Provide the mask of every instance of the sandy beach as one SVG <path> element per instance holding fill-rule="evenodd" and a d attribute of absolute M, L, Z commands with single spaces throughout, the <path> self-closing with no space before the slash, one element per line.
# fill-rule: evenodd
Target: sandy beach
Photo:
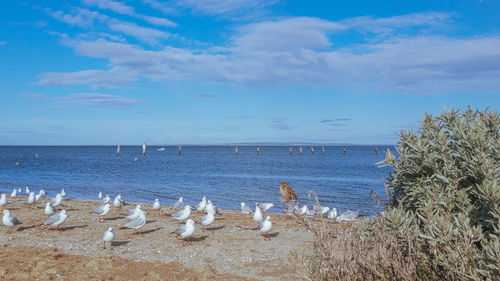
<path fill-rule="evenodd" d="M 77 279 L 96 280 L 251 280 L 299 280 L 303 278 L 290 261 L 290 253 L 309 247 L 313 236 L 297 223 L 293 217 L 279 214 L 270 214 L 273 224 L 270 241 L 264 241 L 250 215 L 232 210 L 221 210 L 221 214 L 216 216 L 212 231 L 203 231 L 198 224 L 190 246 L 183 246 L 181 239 L 170 233 L 178 227 L 179 223 L 170 217 L 171 212 L 167 206 L 162 206 L 162 211 L 150 211 L 151 205 L 141 203 L 142 209 L 147 211 L 147 222 L 136 235 L 133 230 L 122 227 L 128 222 L 127 218 L 120 216 L 117 209 L 112 209 L 103 223 L 99 223 L 97 215 L 90 212 L 101 204 L 97 200 L 65 199 L 62 206 L 57 210 L 66 209 L 69 219 L 58 229 L 40 226 L 47 217 L 44 213 L 44 206 L 48 198 L 42 200 L 36 206 L 30 207 L 26 204 L 26 196 L 10 199 L 5 209 L 11 210 L 12 215 L 18 218 L 23 224 L 14 227 L 12 234 L 5 233 L 5 225 L 0 236 L 0 274 L 3 280 L 73 280 Z M 116 236 L 112 245 L 103 250 L 102 234 L 110 226 L 114 228 Z M 191 218 L 198 219 L 203 213 L 192 212 Z M 136 203 L 128 203 L 125 209 L 134 208 Z"/>

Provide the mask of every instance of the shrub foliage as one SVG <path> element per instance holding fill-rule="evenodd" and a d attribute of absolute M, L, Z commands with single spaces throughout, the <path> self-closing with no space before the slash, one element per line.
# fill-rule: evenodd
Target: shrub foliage
<path fill-rule="evenodd" d="M 383 215 L 347 227 L 327 226 L 302 219 L 315 235 L 314 248 L 299 259 L 305 267 L 308 279 L 317 280 L 500 280 L 500 266 L 500 121 L 498 113 L 492 109 L 481 111 L 469 109 L 463 110 L 446 110 L 438 116 L 425 115 L 419 129 L 401 132 L 397 148 L 398 158 L 388 150 L 384 161 L 377 164 L 394 168 L 387 180 L 389 202 Z"/>

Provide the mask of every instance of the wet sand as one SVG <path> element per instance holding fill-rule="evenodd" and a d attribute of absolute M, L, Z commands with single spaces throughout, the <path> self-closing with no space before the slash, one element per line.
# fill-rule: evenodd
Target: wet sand
<path fill-rule="evenodd" d="M 133 230 L 122 227 L 130 220 L 119 215 L 118 210 L 112 209 L 103 223 L 99 223 L 96 215 L 90 212 L 101 204 L 97 200 L 65 199 L 62 206 L 57 210 L 66 209 L 69 218 L 58 229 L 40 226 L 47 217 L 44 213 L 45 200 L 30 208 L 26 203 L 26 197 L 10 198 L 6 208 L 24 224 L 13 227 L 12 234 L 5 233 L 6 227 L 2 225 L 3 231 L 0 236 L 0 275 L 3 280 L 73 280 L 77 279 L 96 280 L 283 280 L 302 280 L 301 275 L 291 261 L 290 256 L 292 251 L 300 251 L 310 246 L 312 234 L 299 225 L 294 218 L 286 215 L 270 214 L 272 221 L 271 241 L 265 241 L 256 228 L 251 216 L 230 210 L 221 210 L 221 214 L 216 216 L 212 231 L 203 231 L 198 224 L 190 246 L 183 246 L 181 239 L 170 233 L 178 227 L 179 223 L 170 217 L 171 212 L 167 206 L 162 206 L 162 211 L 150 211 L 151 205 L 141 203 L 142 209 L 147 211 L 147 222 L 136 235 Z M 114 228 L 116 236 L 114 242 L 103 249 L 102 235 L 109 226 Z M 191 216 L 195 221 L 204 214 L 193 211 Z M 135 208 L 135 203 L 129 203 L 124 209 Z"/>

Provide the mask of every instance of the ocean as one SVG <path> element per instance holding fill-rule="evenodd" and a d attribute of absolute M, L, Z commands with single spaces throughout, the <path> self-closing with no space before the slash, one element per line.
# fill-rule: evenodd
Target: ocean
<path fill-rule="evenodd" d="M 182 155 L 178 155 L 178 146 L 166 146 L 164 151 L 158 151 L 159 146 L 148 146 L 146 155 L 142 156 L 142 146 L 121 146 L 121 154 L 116 156 L 116 146 L 0 146 L 0 192 L 11 194 L 12 188 L 23 188 L 28 185 L 34 192 L 45 188 L 50 198 L 64 188 L 69 198 L 97 199 L 98 191 L 113 197 L 120 193 L 125 201 L 151 203 L 158 197 L 163 204 L 171 204 L 183 195 L 185 204 L 195 205 L 200 201 L 202 196 L 207 196 L 217 207 L 225 209 L 239 209 L 241 200 L 253 207 L 256 202 L 272 202 L 275 206 L 270 212 L 279 213 L 283 211 L 279 199 L 279 184 L 284 181 L 288 182 L 299 198 L 300 205 L 314 202 L 306 197 L 310 189 L 316 192 L 322 205 L 356 211 L 370 216 L 383 209 L 376 204 L 370 195 L 370 190 L 374 190 L 383 199 L 385 194 L 384 181 L 391 171 L 391 167 L 379 168 L 374 164 L 384 158 L 384 151 L 389 148 L 394 152 L 394 146 L 378 146 L 378 155 L 374 153 L 375 146 L 346 146 L 346 154 L 343 153 L 344 146 L 326 146 L 324 156 L 321 152 L 321 147 L 314 147 L 315 153 L 311 155 L 310 146 L 303 146 L 303 155 L 299 155 L 298 146 L 293 147 L 293 155 L 289 156 L 289 146 L 261 146 L 259 156 L 256 152 L 257 146 L 240 146 L 238 156 L 234 152 L 234 146 L 186 146 L 182 146 Z M 23 167 L 15 165 L 22 161 Z"/>

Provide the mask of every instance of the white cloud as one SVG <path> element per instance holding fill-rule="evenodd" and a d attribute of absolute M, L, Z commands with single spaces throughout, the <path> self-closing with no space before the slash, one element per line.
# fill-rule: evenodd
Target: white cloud
<path fill-rule="evenodd" d="M 171 27 L 176 27 L 177 25 L 176 23 L 169 20 L 165 18 L 154 17 L 142 15 L 139 17 L 152 24 L 160 26 Z"/>
<path fill-rule="evenodd" d="M 491 35 L 482 37 L 453 38 L 412 31 L 412 36 L 395 33 L 399 28 L 426 26 L 431 23 L 439 26 L 448 20 L 449 14 L 408 15 L 408 23 L 403 16 L 380 19 L 355 18 L 338 22 L 302 17 L 256 23 L 242 26 L 228 44 L 207 50 L 191 50 L 167 46 L 160 50 L 146 50 L 142 46 L 104 41 L 64 40 L 65 44 L 74 48 L 79 55 L 108 59 L 110 70 L 88 70 L 71 73 L 45 73 L 41 77 L 38 84 L 90 84 L 97 87 L 120 85 L 139 78 L 145 78 L 156 81 L 202 80 L 253 85 L 281 85 L 300 84 L 374 91 L 415 93 L 422 94 L 455 91 L 498 92 L 500 80 L 500 48 L 500 37 Z M 343 47 L 337 47 L 336 34 L 371 29 L 375 38 L 360 43 L 347 45 L 342 41 Z M 139 30 L 136 25 L 122 25 L 114 28 L 130 35 L 141 36 L 143 41 L 154 41 L 167 36 L 161 33 L 148 34 L 148 30 Z M 378 36 L 382 27 L 386 36 Z"/>
<path fill-rule="evenodd" d="M 106 94 L 98 93 L 73 93 L 65 96 L 59 97 L 49 97 L 45 95 L 41 94 L 20 94 L 16 96 L 18 96 L 30 99 L 48 100 L 50 103 L 49 109 L 67 109 L 73 105 L 92 105 L 98 107 L 103 107 L 123 109 L 139 106 L 146 104 L 146 101 L 128 98 L 117 95 Z"/>
<path fill-rule="evenodd" d="M 166 14 L 177 14 L 177 10 L 173 7 L 175 5 L 169 4 L 171 5 L 154 0 L 142 0 L 142 2 L 150 6 L 155 9 L 160 11 Z"/>
<path fill-rule="evenodd" d="M 108 19 L 108 17 L 97 12 L 86 9 L 78 8 L 73 8 L 70 14 L 66 14 L 61 11 L 52 11 L 48 10 L 49 14 L 60 21 L 65 22 L 71 25 L 75 25 L 84 28 L 89 28 L 93 26 L 95 21 L 99 21 L 102 22 Z"/>
<path fill-rule="evenodd" d="M 183 6 L 187 6 L 195 11 L 211 15 L 231 14 L 243 10 L 261 8 L 274 4 L 277 1 L 253 0 L 205 0 L 201 1 L 197 0 L 179 0 L 178 5 Z"/>
<path fill-rule="evenodd" d="M 129 15 L 133 15 L 135 13 L 133 8 L 124 4 L 123 3 L 111 0 L 82 0 L 82 3 L 89 6 L 94 6 L 98 7 L 102 9 L 106 9 L 111 10 L 117 13 Z"/>
<path fill-rule="evenodd" d="M 137 25 L 137 24 L 130 22 L 126 22 L 113 19 L 108 22 L 109 29 L 116 32 L 120 32 L 126 35 L 135 37 L 140 40 L 146 43 L 151 44 L 158 44 L 160 39 L 165 39 L 169 37 L 169 34 L 165 32 L 156 29 L 143 27 Z"/>

